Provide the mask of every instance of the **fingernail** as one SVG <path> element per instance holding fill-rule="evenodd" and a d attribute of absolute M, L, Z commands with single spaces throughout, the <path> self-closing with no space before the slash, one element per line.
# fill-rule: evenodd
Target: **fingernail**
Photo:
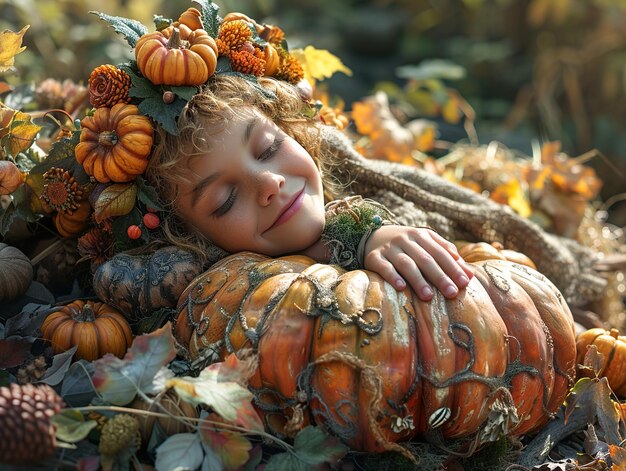
<path fill-rule="evenodd" d="M 399 280 L 396 280 L 395 285 L 397 289 L 404 289 L 406 286 L 404 282 L 405 281 L 401 279 L 397 279 Z"/>
<path fill-rule="evenodd" d="M 421 294 L 425 297 L 431 297 L 433 294 L 432 290 L 429 287 L 425 287 L 421 289 Z"/>
<path fill-rule="evenodd" d="M 458 292 L 457 288 L 453 285 L 450 285 L 445 288 L 444 293 L 447 297 L 455 296 Z"/>
<path fill-rule="evenodd" d="M 462 275 L 458 278 L 458 284 L 461 285 L 467 285 L 469 282 L 468 276 Z"/>

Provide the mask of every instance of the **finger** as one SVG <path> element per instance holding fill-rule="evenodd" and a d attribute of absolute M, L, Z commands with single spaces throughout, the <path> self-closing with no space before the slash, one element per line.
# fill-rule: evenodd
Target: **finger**
<path fill-rule="evenodd" d="M 455 260 L 451 257 L 449 253 L 439 246 L 431 247 L 427 246 L 425 247 L 415 243 L 406 247 L 406 255 L 413 260 L 423 276 L 436 286 L 436 288 L 449 298 L 455 297 L 458 293 L 460 288 L 464 288 L 469 282 L 468 278 Z M 406 274 L 401 270 L 399 270 L 402 275 L 406 277 Z"/>
<path fill-rule="evenodd" d="M 387 282 L 391 284 L 397 290 L 402 290 L 406 288 L 406 282 L 398 272 L 390 261 L 385 258 L 378 252 L 372 252 L 367 255 L 364 261 L 364 265 L 366 269 L 377 273 Z"/>
<path fill-rule="evenodd" d="M 410 256 L 402 251 L 393 255 L 393 257 L 390 261 L 394 268 L 406 281 L 422 301 L 430 301 L 434 295 L 432 288 L 426 280 L 421 270 Z M 449 285 L 453 285 L 450 281 Z"/>
<path fill-rule="evenodd" d="M 427 232 L 435 243 L 439 244 L 441 246 L 449 253 L 452 258 L 461 268 L 467 280 L 459 276 L 455 281 L 458 287 L 465 287 L 468 281 L 474 276 L 473 271 L 466 261 L 461 257 L 456 246 L 433 230 Z"/>

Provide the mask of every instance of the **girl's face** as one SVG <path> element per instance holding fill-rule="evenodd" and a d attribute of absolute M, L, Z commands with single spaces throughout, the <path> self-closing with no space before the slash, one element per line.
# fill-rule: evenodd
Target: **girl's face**
<path fill-rule="evenodd" d="M 191 171 L 191 180 L 179 186 L 179 197 L 175 203 L 178 213 L 188 225 L 228 252 L 235 252 L 247 250 L 273 256 L 304 250 L 319 240 L 324 226 L 324 203 L 321 176 L 312 158 L 307 151 L 285 133 L 269 119 L 255 112 L 254 115 L 232 117 L 223 130 L 208 137 L 209 151 L 189 158 L 180 165 L 188 165 Z"/>

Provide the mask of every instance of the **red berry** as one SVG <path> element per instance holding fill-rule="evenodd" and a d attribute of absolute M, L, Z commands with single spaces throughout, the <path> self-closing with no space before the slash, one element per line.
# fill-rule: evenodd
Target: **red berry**
<path fill-rule="evenodd" d="M 143 222 L 145 226 L 149 229 L 154 229 L 158 227 L 160 223 L 160 219 L 158 215 L 155 213 L 149 212 L 143 215 Z"/>
<path fill-rule="evenodd" d="M 155 213 L 159 211 L 158 210 L 154 208 L 150 207 L 146 207 L 146 210 L 151 213 Z"/>
<path fill-rule="evenodd" d="M 127 234 L 129 238 L 134 240 L 140 238 L 142 233 L 142 232 L 141 228 L 137 225 L 130 225 L 127 230 Z"/>

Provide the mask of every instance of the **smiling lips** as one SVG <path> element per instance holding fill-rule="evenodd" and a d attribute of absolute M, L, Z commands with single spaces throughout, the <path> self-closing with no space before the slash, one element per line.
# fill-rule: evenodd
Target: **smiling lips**
<path fill-rule="evenodd" d="M 287 221 L 299 211 L 302 206 L 303 201 L 304 197 L 304 188 L 297 193 L 293 197 L 285 206 L 282 210 L 279 216 L 276 220 L 265 232 L 266 232 L 282 224 Z"/>

